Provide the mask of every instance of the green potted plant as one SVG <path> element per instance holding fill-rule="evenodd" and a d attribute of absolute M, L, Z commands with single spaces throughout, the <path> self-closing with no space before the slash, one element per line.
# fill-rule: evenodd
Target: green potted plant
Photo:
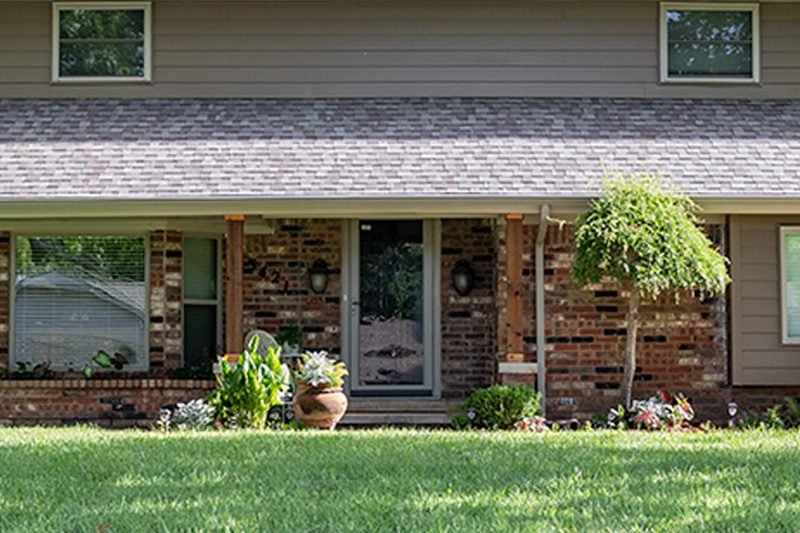
<path fill-rule="evenodd" d="M 348 403 L 347 398 L 343 391 L 344 378 L 348 373 L 343 362 L 334 360 L 324 351 L 304 353 L 296 375 L 297 391 L 293 401 L 293 406 L 297 419 L 303 426 L 312 428 L 332 430 L 345 414 Z"/>
<path fill-rule="evenodd" d="M 275 335 L 275 340 L 282 349 L 283 354 L 287 356 L 298 354 L 300 351 L 303 338 L 302 332 L 297 326 L 293 326 L 279 330 L 278 334 Z"/>

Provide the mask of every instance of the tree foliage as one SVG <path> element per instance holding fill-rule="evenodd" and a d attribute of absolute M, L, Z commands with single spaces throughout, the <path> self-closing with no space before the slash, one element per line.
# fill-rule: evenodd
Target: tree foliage
<path fill-rule="evenodd" d="M 139 236 L 37 236 L 35 237 L 18 237 L 16 241 L 16 269 L 27 277 L 31 277 L 53 271 L 58 271 L 68 275 L 120 281 L 145 281 L 145 256 L 146 246 L 145 239 Z"/>
<path fill-rule="evenodd" d="M 575 241 L 577 250 L 572 272 L 574 278 L 583 285 L 598 282 L 607 277 L 617 280 L 629 293 L 627 316 L 624 370 L 620 389 L 622 403 L 627 408 L 631 406 L 633 384 L 636 365 L 636 339 L 638 328 L 640 299 L 655 298 L 665 293 L 693 290 L 709 295 L 721 293 L 730 281 L 727 271 L 727 259 L 718 252 L 699 226 L 700 222 L 696 214 L 699 208 L 692 200 L 678 193 L 652 174 L 627 177 L 619 175 L 608 181 L 603 196 L 591 202 L 588 211 L 577 219 Z"/>
<path fill-rule="evenodd" d="M 720 294 L 730 281 L 727 269 L 727 259 L 719 253 L 699 226 L 700 222 L 696 214 L 699 208 L 692 200 L 678 193 L 661 180 L 650 174 L 629 177 L 617 176 L 607 183 L 604 194 L 591 202 L 588 211 L 578 218 L 575 238 L 576 256 L 572 271 L 574 278 L 583 285 L 598 282 L 605 277 L 614 278 L 627 288 L 638 291 L 643 298 L 654 298 L 666 292 L 685 290 L 697 290 L 707 294 Z"/>

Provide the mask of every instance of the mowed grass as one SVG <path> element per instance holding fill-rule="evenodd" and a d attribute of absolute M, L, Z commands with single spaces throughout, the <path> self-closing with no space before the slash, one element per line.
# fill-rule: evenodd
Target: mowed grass
<path fill-rule="evenodd" d="M 9 428 L 0 430 L 0 528 L 4 531 L 95 530 L 118 531 L 223 530 L 308 531 L 656 530 L 703 528 L 718 530 L 797 530 L 800 526 L 800 435 L 795 432 L 668 434 L 585 432 L 538 435 L 513 432 L 467 432 L 392 430 L 317 432 L 160 433 L 90 429 Z"/>

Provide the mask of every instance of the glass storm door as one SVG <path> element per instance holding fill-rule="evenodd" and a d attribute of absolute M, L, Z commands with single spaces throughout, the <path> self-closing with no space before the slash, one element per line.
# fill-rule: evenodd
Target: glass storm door
<path fill-rule="evenodd" d="M 349 307 L 349 340 L 350 386 L 351 394 L 358 396 L 430 396 L 434 394 L 434 357 L 433 246 L 433 222 L 418 220 L 362 220 L 351 223 L 349 234 L 350 258 L 349 263 L 350 277 L 345 308 Z"/>

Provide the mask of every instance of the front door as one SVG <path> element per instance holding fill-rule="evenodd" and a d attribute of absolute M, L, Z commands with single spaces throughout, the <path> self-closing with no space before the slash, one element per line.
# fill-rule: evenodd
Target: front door
<path fill-rule="evenodd" d="M 435 226 L 433 221 L 411 220 L 361 220 L 350 222 L 348 234 L 348 278 L 344 298 L 348 347 L 345 354 L 349 360 L 351 394 L 355 396 L 432 396 L 436 393 L 434 379 L 437 366 L 434 338 L 438 320 L 436 311 L 438 298 L 434 298 L 436 269 Z"/>

